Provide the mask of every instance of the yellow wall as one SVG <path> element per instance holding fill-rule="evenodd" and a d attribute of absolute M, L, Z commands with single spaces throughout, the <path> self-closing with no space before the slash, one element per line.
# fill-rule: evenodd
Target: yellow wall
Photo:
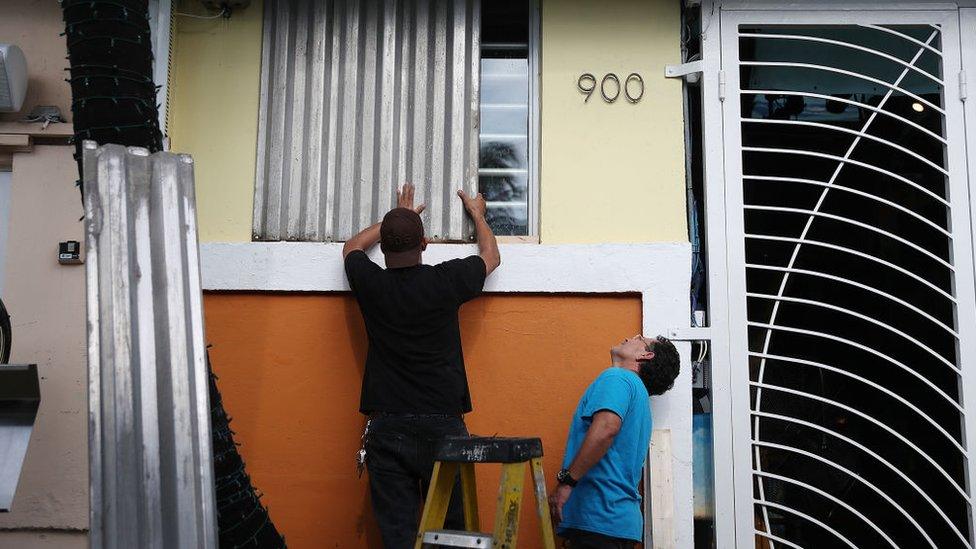
<path fill-rule="evenodd" d="M 200 241 L 250 241 L 252 216 L 261 56 L 263 1 L 255 0 L 247 9 L 234 13 L 230 19 L 202 20 L 177 16 L 171 80 L 169 122 L 171 150 L 194 155 Z M 205 14 L 196 0 L 180 0 L 178 11 Z"/>
<path fill-rule="evenodd" d="M 684 157 L 681 82 L 663 78 L 665 64 L 680 62 L 680 2 L 672 0 L 542 0 L 542 51 L 540 232 L 543 243 L 687 241 L 684 187 Z M 586 104 L 576 82 L 582 73 L 593 73 L 598 81 L 612 71 L 623 81 L 632 71 L 641 74 L 647 88 L 641 102 L 632 105 L 622 97 L 609 105 L 596 92 Z M 614 86 L 608 82 L 608 94 Z"/>
<path fill-rule="evenodd" d="M 686 241 L 682 115 L 680 82 L 663 78 L 664 64 L 679 62 L 679 2 L 671 0 L 542 0 L 542 51 L 540 233 L 542 243 Z M 257 1 L 228 20 L 202 21 L 178 16 L 170 116 L 171 149 L 195 155 L 200 241 L 249 241 L 251 230 L 260 67 L 262 1 Z M 586 71 L 601 77 L 611 71 L 623 80 L 631 72 L 641 73 L 647 89 L 638 105 L 622 99 L 607 105 L 595 94 L 586 104 L 576 86 L 578 76 Z M 197 3 L 181 0 L 181 11 L 197 9 Z"/>

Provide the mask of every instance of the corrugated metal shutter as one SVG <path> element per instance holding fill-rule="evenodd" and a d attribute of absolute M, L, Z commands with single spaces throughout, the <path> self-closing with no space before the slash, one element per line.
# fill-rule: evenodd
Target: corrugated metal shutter
<path fill-rule="evenodd" d="M 472 231 L 454 191 L 463 185 L 469 191 L 477 191 L 480 0 L 337 0 L 268 0 L 265 5 L 262 73 L 253 230 L 255 240 L 343 241 L 380 218 L 395 202 L 397 185 L 409 180 L 418 186 L 417 198 L 428 205 L 424 215 L 428 238 L 440 240 L 467 240 Z"/>
<path fill-rule="evenodd" d="M 91 504 L 90 547 L 104 549 L 183 547 L 216 549 L 218 545 L 210 423 L 209 389 L 206 366 L 192 158 L 167 152 L 150 155 L 146 149 L 83 142 L 84 193 L 87 242 L 89 437 Z"/>

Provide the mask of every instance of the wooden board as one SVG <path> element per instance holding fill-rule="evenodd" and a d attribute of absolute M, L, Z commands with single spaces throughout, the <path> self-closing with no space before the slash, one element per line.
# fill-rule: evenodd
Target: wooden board
<path fill-rule="evenodd" d="M 651 440 L 649 461 L 650 473 L 650 487 L 652 540 L 654 549 L 672 549 L 675 545 L 674 512 L 674 496 L 672 467 L 671 434 L 670 430 L 653 430 Z"/>

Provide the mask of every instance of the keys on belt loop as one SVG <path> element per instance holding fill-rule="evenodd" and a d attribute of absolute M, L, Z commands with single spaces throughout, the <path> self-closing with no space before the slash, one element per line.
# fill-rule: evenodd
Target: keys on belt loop
<path fill-rule="evenodd" d="M 361 478 L 362 475 L 365 468 L 366 460 L 366 447 L 368 440 L 368 435 L 372 419 L 368 419 L 361 437 L 361 446 L 356 455 L 356 461 L 358 477 Z"/>

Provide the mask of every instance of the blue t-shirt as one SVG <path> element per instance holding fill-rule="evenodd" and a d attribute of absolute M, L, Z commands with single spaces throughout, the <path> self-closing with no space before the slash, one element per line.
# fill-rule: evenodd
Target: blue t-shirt
<path fill-rule="evenodd" d="M 563 508 L 563 519 L 558 527 L 559 534 L 571 528 L 615 537 L 641 541 L 643 531 L 643 517 L 638 486 L 650 439 L 652 422 L 647 390 L 636 373 L 620 368 L 608 368 L 588 388 L 581 399 L 572 420 L 563 465 L 566 469 L 577 454 L 595 414 L 603 409 L 619 415 L 622 421 L 620 430 L 604 457 L 580 479 Z"/>

